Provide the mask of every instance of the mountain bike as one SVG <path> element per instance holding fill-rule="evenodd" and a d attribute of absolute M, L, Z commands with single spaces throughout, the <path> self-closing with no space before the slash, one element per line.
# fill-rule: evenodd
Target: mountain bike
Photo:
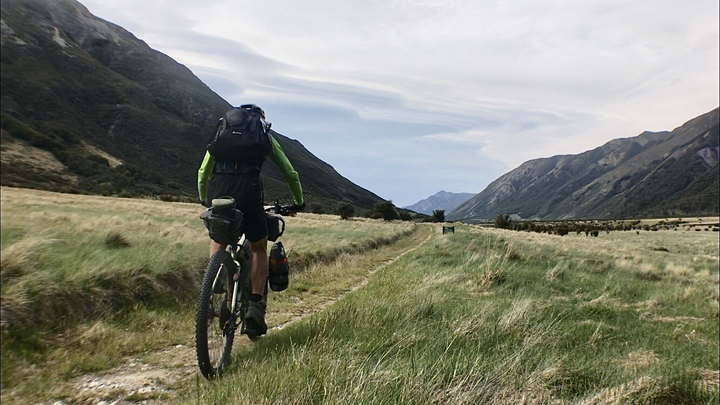
<path fill-rule="evenodd" d="M 224 198 L 213 201 L 213 207 L 206 210 L 201 216 L 213 239 L 220 243 L 228 243 L 226 250 L 215 253 L 210 259 L 205 272 L 201 288 L 196 323 L 196 350 L 200 371 L 208 380 L 221 376 L 225 367 L 229 363 L 231 351 L 236 331 L 240 329 L 240 334 L 246 334 L 253 342 L 259 338 L 246 328 L 244 321 L 246 312 L 249 306 L 252 290 L 250 275 L 252 260 L 252 254 L 249 243 L 242 231 L 242 213 L 234 208 L 234 200 Z M 281 206 L 276 202 L 275 206 L 266 208 L 269 221 L 278 221 L 274 235 L 269 236 L 269 240 L 277 239 L 285 231 L 285 223 L 280 215 L 293 215 L 292 206 Z M 263 299 L 267 301 L 267 282 Z M 269 226 L 272 233 L 275 226 Z M 281 221 L 282 229 L 278 228 Z M 218 223 L 220 230 L 218 235 Z"/>

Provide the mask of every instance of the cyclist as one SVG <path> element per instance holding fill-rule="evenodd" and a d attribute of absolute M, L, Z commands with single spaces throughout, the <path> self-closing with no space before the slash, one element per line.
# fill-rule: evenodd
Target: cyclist
<path fill-rule="evenodd" d="M 266 290 L 269 261 L 267 249 L 268 226 L 264 209 L 263 188 L 260 176 L 261 167 L 266 157 L 275 163 L 287 182 L 294 198 L 294 205 L 290 207 L 291 212 L 303 210 L 305 206 L 302 189 L 299 177 L 267 125 L 266 132 L 271 144 L 268 153 L 258 159 L 244 159 L 247 161 L 229 160 L 219 161 L 208 150 L 198 171 L 198 184 L 199 198 L 204 205 L 209 206 L 212 200 L 223 196 L 231 196 L 235 199 L 237 207 L 243 214 L 244 231 L 252 252 L 251 282 L 252 286 L 252 296 L 245 320 L 247 330 L 256 336 L 264 335 L 268 331 L 265 319 L 266 302 L 262 299 Z M 262 109 L 252 104 L 239 107 L 249 113 L 259 115 L 265 124 L 265 115 Z M 227 245 L 220 244 L 210 239 L 210 256 L 225 249 Z M 220 128 L 224 118 L 221 118 L 218 128 Z"/>

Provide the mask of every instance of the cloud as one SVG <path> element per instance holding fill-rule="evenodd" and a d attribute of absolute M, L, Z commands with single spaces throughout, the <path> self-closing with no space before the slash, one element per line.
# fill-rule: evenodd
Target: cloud
<path fill-rule="evenodd" d="M 84 2 L 94 14 L 125 27 L 154 48 L 183 63 L 231 104 L 253 101 L 263 106 L 278 131 L 301 141 L 315 154 L 351 180 L 399 204 L 411 204 L 442 189 L 453 191 L 476 191 L 525 160 L 592 149 L 614 138 L 633 136 L 645 130 L 668 130 L 718 106 L 720 55 L 718 50 L 719 6 L 717 0 L 657 0 L 557 2 L 473 0 L 441 1 L 374 0 L 341 2 L 327 0 L 299 3 L 287 0 L 266 0 L 261 2 L 141 1 L 88 0 Z"/>

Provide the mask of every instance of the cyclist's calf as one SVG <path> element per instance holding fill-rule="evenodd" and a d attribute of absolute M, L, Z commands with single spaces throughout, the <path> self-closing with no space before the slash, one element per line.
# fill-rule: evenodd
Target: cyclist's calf
<path fill-rule="evenodd" d="M 264 238 L 256 242 L 250 242 L 250 247 L 252 252 L 253 258 L 251 270 L 251 274 L 252 294 L 264 295 L 266 291 L 268 273 L 269 261 L 267 250 L 268 239 Z"/>

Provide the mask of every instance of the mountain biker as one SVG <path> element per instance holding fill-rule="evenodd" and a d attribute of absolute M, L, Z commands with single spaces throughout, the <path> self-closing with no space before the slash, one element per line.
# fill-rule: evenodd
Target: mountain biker
<path fill-rule="evenodd" d="M 267 156 L 275 163 L 287 182 L 294 198 L 294 205 L 290 207 L 291 212 L 302 211 L 305 206 L 300 179 L 278 142 L 272 135 L 267 124 L 267 135 L 270 139 L 271 145 L 269 153 L 255 161 L 219 161 L 207 150 L 198 172 L 198 185 L 199 197 L 204 206 L 210 206 L 212 199 L 230 195 L 235 199 L 237 207 L 243 214 L 244 231 L 252 252 L 251 280 L 252 288 L 251 301 L 245 319 L 247 330 L 258 336 L 265 334 L 267 330 L 265 319 L 266 302 L 262 299 L 266 291 L 269 261 L 267 249 L 268 226 L 264 209 L 263 190 L 260 174 L 262 163 Z M 250 104 L 239 107 L 253 114 L 259 114 L 264 123 L 265 113 L 257 106 Z M 227 245 L 220 244 L 210 239 L 210 256 L 225 249 Z M 222 122 L 221 118 L 218 128 Z"/>

